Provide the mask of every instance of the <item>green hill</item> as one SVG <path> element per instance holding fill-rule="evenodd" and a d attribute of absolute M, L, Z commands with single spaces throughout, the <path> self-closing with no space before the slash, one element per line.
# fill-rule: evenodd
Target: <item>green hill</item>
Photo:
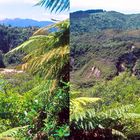
<path fill-rule="evenodd" d="M 39 28 L 35 27 L 27 27 L 23 28 L 19 27 L 13 27 L 9 25 L 10 26 L 0 25 L 0 67 L 4 67 L 4 65 L 2 61 L 3 57 L 2 58 L 3 54 L 4 54 L 8 52 L 14 48 L 18 46 L 24 42 L 24 41 L 28 40 L 31 35 Z M 21 58 L 22 58 L 24 54 L 23 53 L 19 53 L 17 54 L 12 55 L 14 56 L 9 56 L 9 57 L 5 59 L 5 64 L 7 65 L 12 64 L 19 63 L 21 62 Z"/>
<path fill-rule="evenodd" d="M 140 73 L 140 21 L 137 19 L 140 19 L 140 14 L 125 15 L 117 12 L 112 11 L 108 12 L 104 11 L 96 13 L 85 13 L 88 15 L 79 19 L 79 18 L 75 16 L 75 13 L 71 13 L 71 41 L 70 39 L 71 45 L 71 57 L 73 61 L 72 65 L 73 69 L 72 74 L 73 79 L 77 79 L 76 84 L 79 78 L 79 83 L 92 83 L 97 80 L 102 79 L 107 79 L 107 80 L 111 79 L 120 73 L 124 71 L 131 71 L 131 73 L 139 77 Z"/>
<path fill-rule="evenodd" d="M 83 11 L 78 14 L 78 16 L 75 16 L 77 12 L 71 13 L 70 17 L 71 19 L 71 32 L 74 33 L 80 33 L 91 32 L 95 32 L 106 29 L 140 29 L 140 14 L 134 14 L 126 15 L 118 12 L 112 11 L 108 11 L 91 12 Z M 86 16 L 83 16 L 84 15 Z"/>

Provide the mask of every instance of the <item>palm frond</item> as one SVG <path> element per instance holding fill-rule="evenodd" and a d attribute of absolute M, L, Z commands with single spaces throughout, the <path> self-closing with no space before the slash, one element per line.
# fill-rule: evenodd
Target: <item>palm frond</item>
<path fill-rule="evenodd" d="M 52 12 L 54 11 L 55 12 L 59 12 L 67 10 L 69 10 L 70 5 L 70 1 L 68 0 L 40 0 L 40 2 L 35 5 L 45 6 L 44 7 Z"/>

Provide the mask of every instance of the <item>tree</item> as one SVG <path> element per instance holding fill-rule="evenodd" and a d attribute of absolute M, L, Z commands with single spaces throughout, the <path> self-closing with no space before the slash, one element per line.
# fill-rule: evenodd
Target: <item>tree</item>
<path fill-rule="evenodd" d="M 5 68 L 5 66 L 3 60 L 3 55 L 1 49 L 0 52 L 0 68 Z"/>

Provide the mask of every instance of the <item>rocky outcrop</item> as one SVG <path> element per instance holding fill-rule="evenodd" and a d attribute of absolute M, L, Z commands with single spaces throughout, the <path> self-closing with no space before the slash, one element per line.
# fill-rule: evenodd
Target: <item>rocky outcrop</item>
<path fill-rule="evenodd" d="M 127 70 L 128 69 L 132 72 L 133 71 L 133 67 L 134 67 L 137 60 L 137 57 L 134 52 L 135 46 L 131 46 L 130 49 L 130 51 L 126 53 L 125 53 L 121 56 L 119 57 L 117 62 L 116 65 L 117 71 L 117 75 L 119 75 L 119 73 L 120 73 Z"/>

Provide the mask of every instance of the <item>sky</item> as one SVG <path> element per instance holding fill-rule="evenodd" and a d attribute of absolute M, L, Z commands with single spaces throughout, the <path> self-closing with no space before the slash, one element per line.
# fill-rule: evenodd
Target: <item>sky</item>
<path fill-rule="evenodd" d="M 140 0 L 70 0 L 71 4 L 71 12 L 79 10 L 95 9 L 103 9 L 109 11 L 117 11 L 122 13 L 129 14 L 140 13 Z"/>
<path fill-rule="evenodd" d="M 58 14 L 51 13 L 48 11 L 43 7 L 37 6 L 33 6 L 40 0 L 0 0 L 0 20 L 7 18 L 13 19 L 16 18 L 20 18 L 27 19 L 25 18 L 33 19 L 41 21 L 51 20 L 52 19 L 63 20 L 67 18 L 68 18 L 68 12 L 56 13 Z"/>
<path fill-rule="evenodd" d="M 51 13 L 48 11 L 43 7 L 37 6 L 33 6 L 40 0 L 0 0 L 0 21 L 1 19 L 10 18 L 12 19 L 17 18 L 28 18 L 38 20 L 40 21 L 45 20 L 57 19 L 58 20 L 63 20 L 69 17 L 68 14 L 69 16 L 68 12 L 56 13 L 58 14 Z M 95 9 L 103 9 L 108 11 L 112 11 L 110 10 L 121 12 L 126 14 L 139 13 L 140 13 L 140 0 L 70 0 L 71 6 L 70 4 L 71 9 L 70 11 L 72 12 L 80 10 Z"/>

